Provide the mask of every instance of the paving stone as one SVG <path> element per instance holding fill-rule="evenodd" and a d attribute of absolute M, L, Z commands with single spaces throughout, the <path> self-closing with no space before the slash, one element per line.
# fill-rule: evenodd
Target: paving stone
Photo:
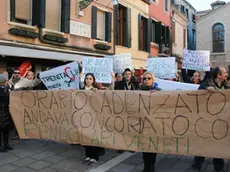
<path fill-rule="evenodd" d="M 28 166 L 28 167 L 33 169 L 36 170 L 40 170 L 44 168 L 49 166 L 50 164 L 44 161 L 38 161 L 29 165 Z"/>
<path fill-rule="evenodd" d="M 124 161 L 123 162 L 124 164 L 128 164 L 132 165 L 137 166 L 141 164 L 142 164 L 143 160 L 143 158 L 139 156 L 137 157 L 131 157 L 127 159 Z"/>
<path fill-rule="evenodd" d="M 22 159 L 15 161 L 10 164 L 12 164 L 19 167 L 27 166 L 28 165 L 35 162 L 36 160 L 29 158 L 25 158 L 23 159 Z"/>
<path fill-rule="evenodd" d="M 110 171 L 115 172 L 132 172 L 130 171 L 134 170 L 135 166 L 127 164 L 121 163 L 120 164 L 110 169 Z"/>
<path fill-rule="evenodd" d="M 57 172 L 57 170 L 49 168 L 45 168 L 39 171 L 40 172 Z"/>
<path fill-rule="evenodd" d="M 0 171 L 3 172 L 10 172 L 18 168 L 19 167 L 14 166 L 10 164 L 6 164 L 6 165 L 0 167 Z"/>
<path fill-rule="evenodd" d="M 43 160 L 50 163 L 57 163 L 61 161 L 66 159 L 66 157 L 57 155 L 56 155 L 49 157 Z"/>
<path fill-rule="evenodd" d="M 61 163 L 56 163 L 49 166 L 49 168 L 59 170 L 63 170 L 76 164 L 78 162 L 74 159 L 72 158 L 68 158 L 70 159 L 67 159 L 63 161 L 59 162 Z"/>
<path fill-rule="evenodd" d="M 11 152 L 11 153 L 20 158 L 24 158 L 32 155 L 34 154 L 36 154 L 28 149 L 22 148 L 21 149 L 19 148 L 20 149 L 15 149 L 12 151 Z"/>
<path fill-rule="evenodd" d="M 164 158 L 164 159 L 157 164 L 156 164 L 155 168 L 158 169 L 162 170 L 161 171 L 169 169 L 172 169 L 175 165 L 181 158 L 181 156 L 175 155 L 168 155 L 168 156 Z"/>
<path fill-rule="evenodd" d="M 25 167 L 24 167 L 22 168 L 21 168 L 11 171 L 12 172 L 35 172 L 35 170 Z"/>
<path fill-rule="evenodd" d="M 65 169 L 76 172 L 83 172 L 88 170 L 92 168 L 94 168 L 100 164 L 95 164 L 94 166 L 90 166 L 87 164 L 83 164 L 82 161 L 79 161 L 77 162 L 73 165 L 70 166 Z"/>
<path fill-rule="evenodd" d="M 19 157 L 17 157 L 14 155 L 10 153 L 1 153 L 0 156 L 0 166 L 2 166 L 6 164 L 10 163 L 19 159 Z"/>
<path fill-rule="evenodd" d="M 30 156 L 32 159 L 41 160 L 52 156 L 56 154 L 55 153 L 50 151 L 46 151 L 38 154 L 36 154 L 32 156 Z"/>

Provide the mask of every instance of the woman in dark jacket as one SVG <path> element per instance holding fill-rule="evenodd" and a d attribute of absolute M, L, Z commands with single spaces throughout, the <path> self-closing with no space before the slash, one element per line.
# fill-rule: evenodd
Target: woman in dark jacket
<path fill-rule="evenodd" d="M 87 164 L 92 165 L 98 162 L 96 161 L 99 161 L 99 156 L 101 156 L 105 153 L 105 149 L 100 147 L 90 146 L 85 146 L 85 153 L 86 159 L 85 157 L 84 163 L 89 163 Z M 90 73 L 88 73 L 85 75 L 84 82 L 84 87 L 81 89 L 86 90 L 97 90 L 96 85 L 96 80 L 94 74 Z"/>
<path fill-rule="evenodd" d="M 9 144 L 9 132 L 13 124 L 9 110 L 9 88 L 7 85 L 7 78 L 5 75 L 1 74 L 0 75 L 0 152 L 7 152 L 7 150 L 13 150 L 13 149 Z"/>
<path fill-rule="evenodd" d="M 153 92 L 156 91 L 161 91 L 161 89 L 160 89 L 155 81 L 156 81 L 155 76 L 150 72 L 145 72 L 143 76 L 142 83 L 140 90 Z M 154 172 L 156 156 L 158 154 L 154 153 L 147 153 L 143 152 L 144 169 L 143 172 Z"/>

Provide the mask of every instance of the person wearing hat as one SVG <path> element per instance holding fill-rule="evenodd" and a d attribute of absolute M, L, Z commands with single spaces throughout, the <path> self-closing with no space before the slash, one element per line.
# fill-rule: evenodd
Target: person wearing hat
<path fill-rule="evenodd" d="M 9 144 L 9 133 L 10 129 L 13 124 L 13 121 L 12 121 L 9 109 L 9 88 L 7 84 L 7 78 L 4 74 L 0 74 L 0 152 L 6 152 L 9 150 L 13 150 L 13 149 Z"/>
<path fill-rule="evenodd" d="M 123 73 L 123 79 L 115 84 L 115 90 L 138 90 L 139 88 L 139 84 L 137 80 L 132 76 L 132 71 L 128 68 L 126 68 Z"/>

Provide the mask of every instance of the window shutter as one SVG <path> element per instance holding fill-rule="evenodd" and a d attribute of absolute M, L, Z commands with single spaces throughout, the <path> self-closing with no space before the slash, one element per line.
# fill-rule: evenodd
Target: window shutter
<path fill-rule="evenodd" d="M 170 29 L 168 25 L 166 28 L 166 43 L 169 48 L 169 46 L 171 41 L 169 40 L 171 39 L 170 36 Z"/>
<path fill-rule="evenodd" d="M 131 10 L 130 8 L 126 8 L 125 15 L 125 25 L 124 40 L 124 46 L 129 47 L 127 48 L 131 48 L 131 43 L 132 39 L 131 32 Z"/>
<path fill-rule="evenodd" d="M 138 16 L 138 34 L 139 42 L 138 40 L 139 44 L 139 50 L 142 50 L 141 46 L 142 44 L 141 31 L 141 17 L 142 17 L 140 13 Z"/>
<path fill-rule="evenodd" d="M 70 32 L 70 0 L 62 0 L 61 7 L 61 32 L 68 33 Z"/>
<path fill-rule="evenodd" d="M 111 38 L 112 26 L 112 13 L 108 12 L 106 12 L 105 15 L 105 41 L 110 42 L 111 42 Z"/>
<path fill-rule="evenodd" d="M 32 25 L 34 26 L 36 25 L 43 28 L 45 27 L 45 21 L 46 5 L 46 1 L 44 0 L 33 0 L 32 3 Z"/>
<path fill-rule="evenodd" d="M 161 43 L 162 45 L 162 29 L 161 22 L 156 22 L 156 26 L 155 24 L 156 28 L 155 26 L 156 30 L 156 34 L 155 36 L 156 40 L 156 43 L 160 45 Z"/>
<path fill-rule="evenodd" d="M 14 20 L 15 18 L 15 0 L 10 0 L 10 21 Z"/>
<path fill-rule="evenodd" d="M 115 44 L 118 45 L 119 43 L 119 21 L 118 23 L 119 16 L 119 12 L 118 8 L 119 6 L 118 5 L 114 5 L 114 20 L 115 18 L 114 23 L 114 27 L 115 33 L 114 31 L 115 37 Z"/>
<path fill-rule="evenodd" d="M 92 38 L 95 39 L 97 38 L 97 7 L 93 6 L 92 7 L 92 27 L 91 25 L 92 32 L 91 30 L 92 34 Z"/>
<path fill-rule="evenodd" d="M 147 45 L 146 49 L 149 53 L 150 51 L 150 46 L 152 35 L 152 19 L 148 19 L 147 24 L 147 37 L 146 42 L 147 40 L 146 47 Z"/>

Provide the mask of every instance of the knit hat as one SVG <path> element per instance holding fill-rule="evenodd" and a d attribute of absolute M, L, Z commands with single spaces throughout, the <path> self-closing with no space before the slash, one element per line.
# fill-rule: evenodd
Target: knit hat
<path fill-rule="evenodd" d="M 0 74 L 0 85 L 5 84 L 6 80 L 7 82 L 7 77 L 3 74 Z"/>
<path fill-rule="evenodd" d="M 126 71 L 130 72 L 132 71 L 128 68 L 126 68 L 123 73 L 124 76 L 125 72 L 128 72 Z"/>

